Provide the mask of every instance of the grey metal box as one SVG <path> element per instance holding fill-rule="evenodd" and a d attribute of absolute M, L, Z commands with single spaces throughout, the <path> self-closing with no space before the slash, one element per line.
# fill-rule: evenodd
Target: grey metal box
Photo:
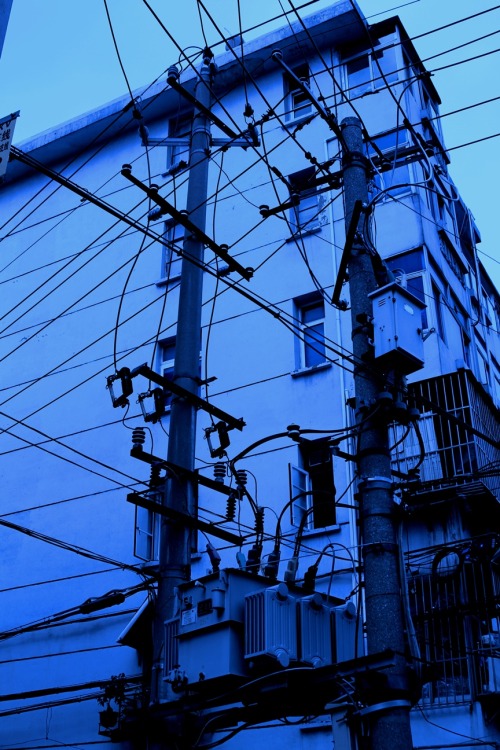
<path fill-rule="evenodd" d="M 372 301 L 375 356 L 378 364 L 387 369 L 396 370 L 403 374 L 408 374 L 422 368 L 424 364 L 424 355 L 422 331 L 422 318 L 421 314 L 425 306 L 419 299 L 397 283 L 391 283 L 369 294 Z"/>

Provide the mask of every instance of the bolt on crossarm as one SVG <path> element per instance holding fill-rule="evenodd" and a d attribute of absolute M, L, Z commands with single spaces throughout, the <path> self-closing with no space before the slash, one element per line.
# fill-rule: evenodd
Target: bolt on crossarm
<path fill-rule="evenodd" d="M 167 516 L 161 516 L 159 555 L 159 580 L 153 630 L 154 658 L 152 681 L 152 703 L 161 703 L 167 700 L 167 685 L 164 680 L 164 622 L 175 614 L 176 589 L 181 583 L 190 580 L 191 546 L 192 531 L 180 521 L 173 521 Z M 184 239 L 173 381 L 190 392 L 197 395 L 199 384 L 199 362 L 201 339 L 201 324 L 204 246 L 201 240 L 186 230 Z M 186 208 L 190 221 L 203 232 L 205 228 L 210 145 L 210 123 L 205 113 L 195 110 L 191 137 L 189 181 Z M 188 399 L 173 398 L 171 410 L 167 461 L 192 471 L 195 463 L 196 419 L 197 407 Z M 172 474 L 167 482 L 163 502 L 167 507 L 184 514 L 196 516 L 196 486 L 191 476 L 185 474 L 177 476 Z M 209 109 L 211 102 L 210 86 L 211 68 L 209 51 L 206 49 L 196 88 L 196 97 Z M 175 75 L 176 71 L 170 68 L 169 75 Z"/>
<path fill-rule="evenodd" d="M 377 288 L 371 257 L 363 241 L 362 223 L 365 216 L 361 213 L 348 264 L 354 360 L 357 364 L 354 372 L 356 421 L 363 422 L 356 461 L 359 479 L 359 497 L 364 573 L 368 654 L 375 654 L 391 648 L 396 654 L 395 666 L 385 672 L 386 677 L 367 694 L 367 708 L 360 710 L 360 719 L 369 723 L 370 747 L 374 750 L 412 750 L 410 722 L 409 673 L 405 658 L 405 635 L 401 577 L 391 476 L 391 466 L 387 423 L 379 415 L 369 416 L 382 387 L 369 365 L 373 354 L 366 327 L 361 323 L 372 317 L 371 301 L 368 295 Z M 356 201 L 368 203 L 367 170 L 368 164 L 364 152 L 361 123 L 357 118 L 350 117 L 342 120 L 345 217 L 346 232 L 350 225 Z"/>

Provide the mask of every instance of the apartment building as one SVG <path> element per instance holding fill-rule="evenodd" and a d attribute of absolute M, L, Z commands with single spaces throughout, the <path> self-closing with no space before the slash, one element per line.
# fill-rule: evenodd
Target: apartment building
<path fill-rule="evenodd" d="M 414 300 L 422 359 L 397 379 L 376 358 L 371 362 L 382 389 L 377 408 L 389 424 L 408 652 L 417 679 L 411 718 L 415 749 L 499 744 L 499 517 L 500 297 L 478 257 L 479 231 L 456 186 L 439 119 L 439 95 L 398 17 L 368 27 L 355 4 L 343 1 L 249 43 L 235 37 L 215 53 L 209 169 L 200 348 L 195 463 L 199 479 L 195 500 L 199 522 L 190 535 L 191 572 L 167 620 L 161 653 L 154 653 L 152 630 L 160 549 L 160 517 L 151 504 L 163 495 L 172 401 L 180 395 L 166 388 L 174 373 L 185 217 L 195 90 L 201 58 L 185 59 L 179 81 L 191 100 L 162 80 L 138 93 L 134 104 L 125 97 L 18 146 L 0 190 L 3 307 L 0 336 L 3 499 L 0 538 L 3 558 L 0 747 L 36 748 L 116 743 L 125 748 L 170 741 L 163 721 L 178 717 L 177 733 L 199 748 L 221 740 L 242 749 L 262 739 L 278 748 L 293 741 L 312 749 L 332 740 L 343 750 L 364 747 L 363 691 L 354 664 L 365 652 L 363 575 L 357 514 L 357 434 L 348 282 L 337 284 L 346 251 L 341 142 L 331 124 L 354 116 L 362 122 L 369 181 L 364 240 L 384 285 L 390 277 Z M 256 622 L 279 601 L 291 606 L 283 621 L 299 630 L 266 641 Z M 297 698 L 278 712 L 271 690 L 275 673 L 301 676 L 292 691 L 305 706 L 299 717 Z M 351 664 L 322 687 L 309 679 L 310 667 L 327 668 L 339 662 Z M 242 712 L 217 720 L 212 707 L 228 690 Z M 161 683 L 170 686 L 167 709 L 155 704 L 150 692 Z M 130 177 L 173 206 L 169 214 Z M 317 632 L 307 618 L 326 617 Z M 219 428 L 221 412 L 234 420 Z M 245 279 L 233 266 L 253 271 Z"/>

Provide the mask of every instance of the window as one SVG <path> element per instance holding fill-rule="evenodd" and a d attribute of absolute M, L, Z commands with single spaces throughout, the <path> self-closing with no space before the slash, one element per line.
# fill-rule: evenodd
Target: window
<path fill-rule="evenodd" d="M 158 560 L 159 536 L 159 515 L 149 510 L 136 505 L 135 517 L 134 556 L 145 561 Z M 152 493 L 147 493 L 150 500 L 156 500 Z"/>
<path fill-rule="evenodd" d="M 295 80 L 285 74 L 284 80 L 286 115 L 287 120 L 300 118 L 311 113 L 312 109 L 312 104 L 306 96 L 301 88 L 298 87 Z M 308 64 L 305 64 L 301 66 L 293 69 L 293 73 L 309 87 L 310 83 L 310 73 Z"/>
<path fill-rule="evenodd" d="M 436 331 L 442 340 L 445 341 L 445 333 L 443 315 L 443 303 L 441 291 L 437 286 L 434 281 L 431 281 L 431 289 L 434 302 L 434 314 Z"/>
<path fill-rule="evenodd" d="M 384 76 L 389 84 L 393 83 L 399 80 L 396 50 L 392 36 L 382 38 L 380 48 L 373 52 L 369 51 L 345 61 L 346 80 L 349 98 L 353 98 L 377 91 L 385 87 L 386 83 Z"/>
<path fill-rule="evenodd" d="M 304 441 L 299 448 L 301 467 L 289 464 L 289 473 L 291 508 L 291 521 L 294 526 L 302 526 L 306 531 L 330 526 L 336 524 L 335 491 L 332 455 L 327 439 L 321 439 Z"/>
<path fill-rule="evenodd" d="M 327 361 L 325 342 L 325 329 L 324 325 L 325 311 L 323 298 L 316 294 L 312 294 L 301 298 L 295 302 L 297 313 L 299 319 L 301 332 L 300 349 L 298 359 L 298 364 L 299 368 L 310 368 Z"/>
<path fill-rule="evenodd" d="M 178 255 L 172 247 L 168 247 L 164 245 L 162 255 L 162 262 L 161 277 L 170 281 L 179 277 L 181 273 L 182 257 Z M 176 247 L 182 250 L 184 235 L 184 227 L 171 220 L 165 223 L 164 239 L 172 246 Z"/>
<path fill-rule="evenodd" d="M 319 226 L 319 195 L 315 182 L 315 172 L 314 168 L 309 168 L 289 176 L 289 180 L 291 197 L 298 196 L 298 202 L 291 208 L 290 215 L 290 224 L 294 233 L 301 233 L 316 230 Z"/>
<path fill-rule="evenodd" d="M 189 165 L 189 159 L 190 139 L 193 116 L 193 112 L 187 115 L 170 120 L 169 125 L 169 138 L 176 138 L 183 139 L 182 143 L 169 146 L 167 152 L 167 169 L 175 171 L 185 168 Z"/>
<path fill-rule="evenodd" d="M 171 337 L 160 342 L 158 352 L 158 373 L 168 380 L 173 380 L 175 359 L 176 341 L 176 337 Z M 165 411 L 170 410 L 172 395 L 171 393 L 165 393 Z"/>
<path fill-rule="evenodd" d="M 374 172 L 373 183 L 378 191 L 390 189 L 390 195 L 399 195 L 410 191 L 413 175 L 410 164 L 403 162 L 396 163 L 401 153 L 409 146 L 409 135 L 406 129 L 402 128 L 376 136 L 373 140 L 377 147 L 386 157 L 386 161 L 380 165 L 380 158 L 377 159 L 377 152 L 371 143 L 366 147 L 369 158 L 375 158 L 378 163 L 379 171 Z"/>
<path fill-rule="evenodd" d="M 422 272 L 425 268 L 424 254 L 422 249 L 417 249 L 406 253 L 386 259 L 386 263 L 390 270 L 395 274 L 396 278 L 401 277 L 406 280 L 406 289 L 424 304 L 426 304 L 426 297 L 424 287 L 424 281 Z M 426 308 L 422 312 L 422 330 L 428 329 L 428 322 Z"/>
<path fill-rule="evenodd" d="M 408 580 L 410 610 L 422 661 L 423 673 L 423 688 L 421 700 L 423 706 L 469 704 L 478 694 L 497 693 L 500 689 L 500 672 L 498 658 L 499 628 L 498 605 L 499 580 L 494 567 L 481 546 L 472 539 L 472 544 L 429 550 L 434 559 L 430 565 L 411 565 L 414 571 Z"/>

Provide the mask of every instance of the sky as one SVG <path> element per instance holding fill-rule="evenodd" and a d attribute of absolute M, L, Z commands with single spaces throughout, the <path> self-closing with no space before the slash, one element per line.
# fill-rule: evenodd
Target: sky
<path fill-rule="evenodd" d="M 164 75 L 165 70 L 179 59 L 179 53 L 149 8 L 153 10 L 182 49 L 204 45 L 204 34 L 210 47 L 220 43 L 220 35 L 195 0 L 174 3 L 161 0 L 103 0 L 14 0 L 0 64 L 0 117 L 20 109 L 21 113 L 16 125 L 14 143 L 18 144 L 43 131 L 126 94 L 127 85 L 116 54 L 106 11 L 107 7 L 127 78 L 132 89 L 137 89 Z M 428 70 L 433 71 L 433 81 L 442 99 L 441 115 L 467 107 L 471 109 L 444 117 L 442 122 L 446 144 L 451 157 L 450 173 L 475 218 L 481 233 L 480 257 L 496 285 L 500 290 L 500 256 L 497 237 L 497 175 L 500 164 L 500 136 L 463 146 L 500 132 L 500 79 L 498 75 L 500 49 L 500 6 L 492 0 L 386 0 L 358 0 L 358 4 L 371 24 L 393 15 L 399 15 Z M 233 0 L 201 0 L 223 33 L 228 36 L 240 32 L 239 18 L 247 40 L 283 24 L 282 17 L 249 33 L 245 30 L 293 8 L 290 0 Z M 310 0 L 300 13 L 306 15 L 331 4 L 328 0 Z M 475 16 L 447 29 L 435 29 L 468 16 Z M 294 8 L 300 8 L 308 0 L 294 0 Z M 499 99 L 470 108 L 495 97 Z"/>

